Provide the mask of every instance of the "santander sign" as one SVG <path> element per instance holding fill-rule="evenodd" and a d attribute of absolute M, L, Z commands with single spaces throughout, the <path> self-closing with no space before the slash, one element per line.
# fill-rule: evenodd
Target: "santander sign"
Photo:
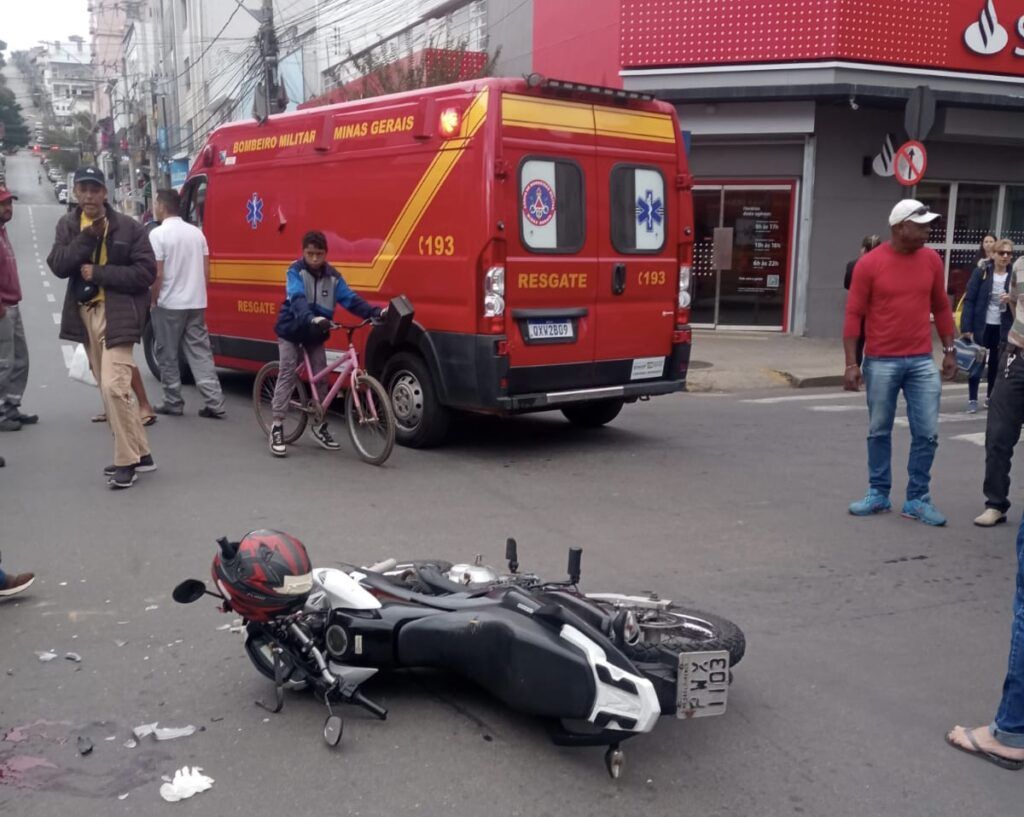
<path fill-rule="evenodd" d="M 963 35 L 964 43 L 969 50 L 980 56 L 992 56 L 998 54 L 1004 50 L 1008 43 L 1009 39 L 1006 28 L 999 22 L 994 0 L 986 0 L 979 14 L 978 20 L 968 26 Z M 1016 22 L 1016 28 L 1019 36 L 1024 40 L 1024 14 Z M 1024 47 L 1014 47 L 1014 52 L 1016 56 L 1024 57 Z"/>

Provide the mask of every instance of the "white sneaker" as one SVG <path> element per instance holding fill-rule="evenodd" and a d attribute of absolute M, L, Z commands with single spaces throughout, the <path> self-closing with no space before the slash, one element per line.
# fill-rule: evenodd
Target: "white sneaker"
<path fill-rule="evenodd" d="M 269 437 L 269 444 L 270 450 L 275 456 L 282 457 L 286 456 L 286 446 L 284 441 L 283 426 L 276 424 L 271 426 L 271 431 Z"/>
<path fill-rule="evenodd" d="M 973 520 L 975 525 L 983 527 L 992 527 L 998 524 L 1007 522 L 1007 518 L 1006 514 L 1001 512 L 994 508 L 985 508 L 987 509 Z"/>

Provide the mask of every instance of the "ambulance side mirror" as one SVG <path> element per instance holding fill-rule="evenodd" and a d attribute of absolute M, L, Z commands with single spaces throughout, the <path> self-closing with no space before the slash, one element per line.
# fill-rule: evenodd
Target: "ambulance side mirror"
<path fill-rule="evenodd" d="M 393 346 L 399 345 L 405 338 L 412 324 L 415 313 L 413 305 L 405 295 L 400 295 L 390 300 L 381 328 L 386 341 Z"/>

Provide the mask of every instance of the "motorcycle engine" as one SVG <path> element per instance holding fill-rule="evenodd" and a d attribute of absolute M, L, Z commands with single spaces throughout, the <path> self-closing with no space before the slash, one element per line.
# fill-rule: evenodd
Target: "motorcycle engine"
<path fill-rule="evenodd" d="M 477 564 L 454 564 L 446 575 L 449 580 L 458 584 L 471 585 L 492 583 L 498 580 L 498 575 L 491 567 Z"/>

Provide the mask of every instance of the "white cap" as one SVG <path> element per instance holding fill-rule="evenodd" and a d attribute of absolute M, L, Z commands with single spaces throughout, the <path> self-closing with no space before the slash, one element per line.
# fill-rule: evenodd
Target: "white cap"
<path fill-rule="evenodd" d="M 920 224 L 927 224 L 940 217 L 940 214 L 930 211 L 928 207 L 919 201 L 912 199 L 905 199 L 898 202 L 893 208 L 889 217 L 889 225 L 893 226 L 907 221 L 911 221 Z"/>

